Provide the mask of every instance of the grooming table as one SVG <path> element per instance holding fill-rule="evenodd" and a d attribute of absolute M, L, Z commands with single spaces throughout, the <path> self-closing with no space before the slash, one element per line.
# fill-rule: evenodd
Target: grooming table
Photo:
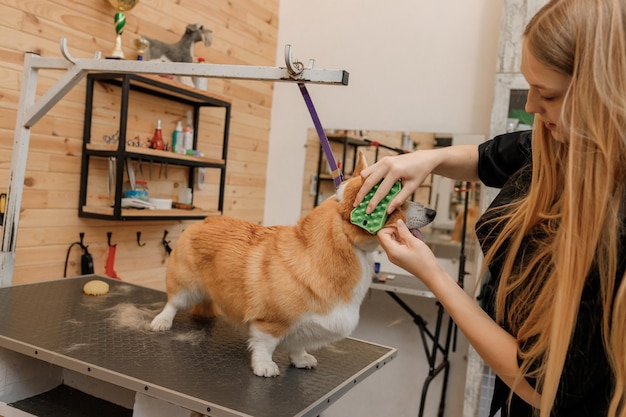
<path fill-rule="evenodd" d="M 148 329 L 150 321 L 162 308 L 166 300 L 166 293 L 94 275 L 39 283 L 0 288 L 0 347 L 13 351 L 155 398 L 213 417 L 230 416 L 316 416 L 367 376 L 379 369 L 397 355 L 395 349 L 348 338 L 314 353 L 319 362 L 318 368 L 311 370 L 303 370 L 290 366 L 287 354 L 279 352 L 274 356 L 282 374 L 275 378 L 255 377 L 250 368 L 250 358 L 244 334 L 224 319 L 198 319 L 179 311 L 169 332 L 154 332 Z M 91 279 L 100 279 L 109 283 L 111 291 L 105 296 L 87 296 L 82 293 L 82 286 Z"/>
<path fill-rule="evenodd" d="M 437 317 L 433 332 L 428 329 L 428 323 L 400 298 L 399 294 L 435 299 L 434 295 L 420 280 L 413 276 L 398 274 L 383 274 L 395 277 L 381 282 L 373 282 L 369 288 L 384 291 L 395 301 L 412 317 L 420 332 L 428 362 L 429 370 L 422 389 L 419 412 L 419 417 L 424 416 L 425 403 L 430 384 L 437 375 L 443 372 L 443 379 L 441 395 L 437 416 L 443 416 L 445 405 L 445 399 L 450 366 L 449 355 L 454 323 L 447 315 L 447 327 L 445 335 L 442 334 L 444 322 L 444 307 L 437 301 Z"/>

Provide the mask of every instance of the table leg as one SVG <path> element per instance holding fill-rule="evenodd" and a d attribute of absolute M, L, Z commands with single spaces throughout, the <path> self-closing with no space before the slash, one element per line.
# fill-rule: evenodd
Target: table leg
<path fill-rule="evenodd" d="M 443 378 L 441 396 L 438 413 L 438 417 L 443 417 L 445 406 L 445 399 L 449 373 L 450 363 L 448 358 L 452 333 L 454 325 L 452 319 L 448 316 L 448 325 L 446 331 L 445 339 L 442 346 L 440 342 L 445 312 L 443 306 L 437 301 L 438 310 L 434 333 L 428 329 L 426 321 L 409 306 L 395 293 L 387 291 L 387 294 L 395 301 L 412 317 L 414 322 L 419 328 L 424 347 L 427 357 L 429 368 L 428 374 L 423 385 L 418 416 L 423 417 L 426 398 L 430 384 L 435 377 L 443 372 Z M 439 364 L 437 364 L 438 351 L 441 353 L 441 359 Z M 431 346 L 428 345 L 428 340 L 431 340 Z"/>

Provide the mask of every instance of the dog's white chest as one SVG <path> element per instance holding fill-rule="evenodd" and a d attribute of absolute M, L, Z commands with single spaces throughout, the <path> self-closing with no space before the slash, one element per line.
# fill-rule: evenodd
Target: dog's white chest
<path fill-rule="evenodd" d="M 323 346 L 334 341 L 339 340 L 348 336 L 353 332 L 357 325 L 359 320 L 360 306 L 371 282 L 372 271 L 370 263 L 371 257 L 366 251 L 356 250 L 357 254 L 360 260 L 362 273 L 360 281 L 354 289 L 352 298 L 349 302 L 340 304 L 336 306 L 327 314 L 306 314 L 299 319 L 293 326 L 287 339 L 291 339 L 294 337 L 302 342 L 307 338 L 309 348 L 316 345 Z"/>

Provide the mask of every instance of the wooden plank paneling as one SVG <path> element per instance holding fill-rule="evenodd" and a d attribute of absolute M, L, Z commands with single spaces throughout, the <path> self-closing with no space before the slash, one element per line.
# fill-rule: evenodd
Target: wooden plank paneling
<path fill-rule="evenodd" d="M 116 222 L 78 218 L 78 198 L 84 114 L 85 81 L 76 86 L 33 127 L 31 135 L 17 249 L 14 284 L 61 278 L 69 245 L 82 233 L 96 264 L 96 272 L 103 273 L 108 249 L 105 233 L 112 232 L 117 246 L 115 269 L 123 279 L 163 290 L 164 269 L 167 259 L 161 240 L 166 229 L 172 246 L 189 221 L 147 221 Z M 0 192 L 7 189 L 24 52 L 31 51 L 52 57 L 60 56 L 59 39 L 67 36 L 70 52 L 77 57 L 93 57 L 97 50 L 108 56 L 114 47 L 115 34 L 112 22 L 115 11 L 106 0 L 87 2 L 80 0 L 0 0 Z M 152 0 L 142 1 L 128 13 L 123 38 L 123 49 L 128 59 L 135 59 L 134 40 L 143 35 L 172 43 L 180 39 L 187 23 L 201 23 L 213 30 L 214 42 L 209 48 L 197 42 L 194 55 L 213 63 L 274 66 L 278 26 L 278 0 L 206 1 L 200 0 Z M 208 92 L 222 96 L 232 102 L 229 155 L 227 167 L 224 214 L 261 224 L 263 218 L 266 172 L 273 83 L 237 80 L 208 79 Z M 164 140 L 169 141 L 177 120 L 185 120 L 187 110 L 184 106 L 140 94 L 132 96 L 128 137 L 151 138 L 157 119 L 162 119 Z M 119 88 L 98 84 L 92 131 L 94 143 L 102 142 L 102 135 L 115 132 L 119 123 Z M 199 126 L 200 150 L 210 157 L 221 158 L 222 117 L 218 111 L 203 109 Z M 185 181 L 182 172 L 170 166 L 168 178 L 158 178 L 159 165 L 154 165 L 152 181 L 148 178 L 150 192 L 174 198 Z M 110 204 L 106 183 L 106 163 L 94 163 L 89 175 L 95 178 L 89 199 L 103 206 Z M 198 205 L 214 205 L 218 190 L 214 173 L 209 173 L 204 190 L 194 190 Z M 45 70 L 39 73 L 38 96 L 46 91 L 63 75 L 62 71 Z M 80 273 L 80 250 L 73 248 L 68 261 L 69 275 Z M 136 241 L 136 231 L 141 231 L 145 246 L 140 247 Z M 144 177 L 149 177 L 148 167 L 144 167 Z"/>

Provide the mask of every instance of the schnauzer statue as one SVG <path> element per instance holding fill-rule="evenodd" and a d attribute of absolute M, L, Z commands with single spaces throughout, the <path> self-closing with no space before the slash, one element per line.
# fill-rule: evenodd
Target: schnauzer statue
<path fill-rule="evenodd" d="M 188 24 L 184 34 L 178 42 L 171 44 L 165 43 L 161 41 L 143 36 L 136 40 L 136 45 L 145 60 L 169 62 L 193 62 L 194 55 L 193 51 L 195 43 L 201 41 L 208 47 L 212 42 L 212 31 L 199 24 Z M 181 76 L 179 81 L 190 86 L 194 85 L 191 77 L 185 76 Z"/>

